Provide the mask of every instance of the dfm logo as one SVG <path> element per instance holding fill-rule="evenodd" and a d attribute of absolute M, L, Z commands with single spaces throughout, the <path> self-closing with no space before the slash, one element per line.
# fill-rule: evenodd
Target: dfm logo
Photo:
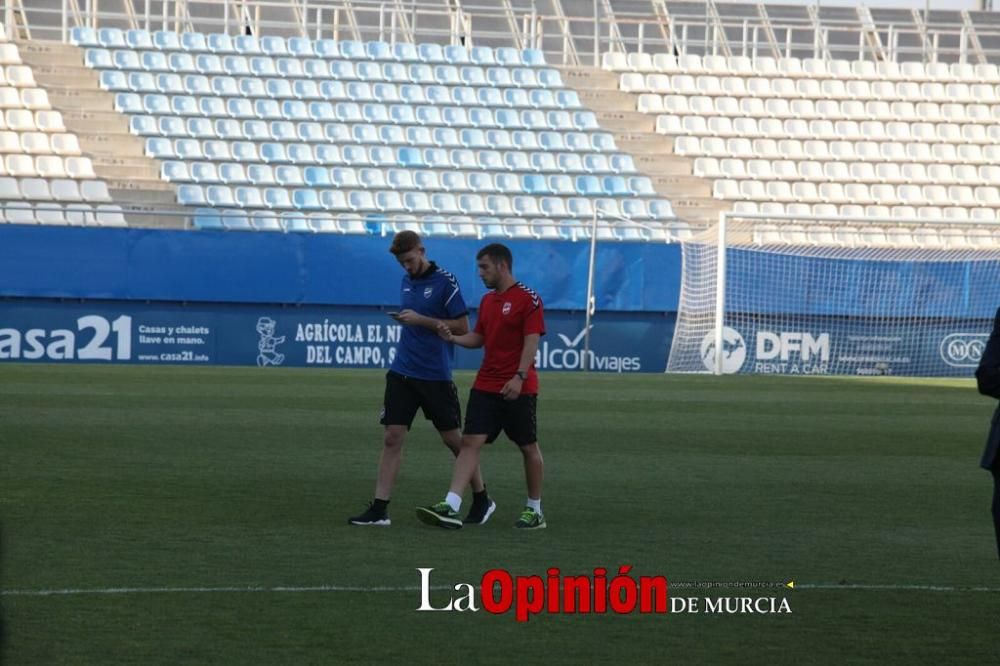
<path fill-rule="evenodd" d="M 727 374 L 733 374 L 739 372 L 744 365 L 747 353 L 746 345 L 743 336 L 735 329 L 728 327 L 723 327 L 722 336 L 722 373 Z M 715 331 L 711 331 L 703 338 L 700 348 L 700 353 L 704 366 L 710 371 L 715 371 L 716 363 L 716 348 Z"/>
<path fill-rule="evenodd" d="M 988 338 L 988 334 L 964 333 L 953 333 L 943 338 L 939 349 L 942 360 L 949 365 L 955 367 L 968 367 L 973 368 L 977 366 L 982 357 Z"/>

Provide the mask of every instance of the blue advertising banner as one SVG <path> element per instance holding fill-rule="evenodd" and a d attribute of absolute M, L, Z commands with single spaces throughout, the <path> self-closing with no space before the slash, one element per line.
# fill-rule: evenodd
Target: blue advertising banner
<path fill-rule="evenodd" d="M 388 368 L 394 358 L 402 327 L 377 307 L 284 307 L 244 305 L 219 305 L 141 304 L 126 302 L 77 303 L 30 300 L 0 300 L 0 362 L 53 362 L 116 363 L 359 368 Z M 542 339 L 536 363 L 540 370 L 581 370 L 586 362 L 592 370 L 607 372 L 664 372 L 674 324 L 673 315 L 602 313 L 591 323 L 589 356 L 584 353 L 586 331 L 583 314 L 552 310 L 546 313 L 547 335 Z M 478 368 L 482 352 L 458 348 L 455 367 L 465 369 Z"/>

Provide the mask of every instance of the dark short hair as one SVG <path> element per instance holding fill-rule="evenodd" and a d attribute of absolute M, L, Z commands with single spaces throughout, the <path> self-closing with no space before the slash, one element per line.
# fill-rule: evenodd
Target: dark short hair
<path fill-rule="evenodd" d="M 399 232 L 394 236 L 392 244 L 389 250 L 393 255 L 397 256 L 423 246 L 419 234 L 411 230 L 405 230 Z"/>
<path fill-rule="evenodd" d="M 484 247 L 477 253 L 476 258 L 478 260 L 484 257 L 489 257 L 495 263 L 502 261 L 506 263 L 509 269 L 513 269 L 513 257 L 509 248 L 502 244 L 498 243 L 493 243 Z"/>

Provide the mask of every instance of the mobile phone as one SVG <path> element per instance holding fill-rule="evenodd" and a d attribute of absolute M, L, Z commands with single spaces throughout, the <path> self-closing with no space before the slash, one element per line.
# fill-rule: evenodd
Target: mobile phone
<path fill-rule="evenodd" d="M 396 311 L 390 311 L 386 312 L 386 314 L 394 319 L 399 317 L 400 312 Z"/>

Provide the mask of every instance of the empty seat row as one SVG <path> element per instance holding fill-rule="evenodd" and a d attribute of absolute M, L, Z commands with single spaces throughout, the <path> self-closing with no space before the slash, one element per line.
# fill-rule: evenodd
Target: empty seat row
<path fill-rule="evenodd" d="M 8 129 L 13 131 L 26 132 L 39 130 L 44 132 L 63 133 L 67 131 L 60 111 L 46 110 L 33 111 L 25 108 L 10 108 L 0 113 L 0 129 Z"/>
<path fill-rule="evenodd" d="M 925 164 L 917 162 L 900 164 L 891 162 L 880 163 L 806 160 L 800 161 L 773 159 L 750 159 L 702 157 L 694 160 L 693 173 L 700 177 L 737 179 L 754 178 L 762 180 L 811 180 L 816 182 L 831 181 L 836 182 L 936 184 L 977 185 L 1000 185 L 1000 166 L 992 164 L 977 167 L 970 164 Z"/>
<path fill-rule="evenodd" d="M 987 228 L 973 229 L 925 227 L 870 226 L 848 227 L 843 226 L 815 228 L 811 225 L 788 225 L 780 228 L 774 225 L 758 224 L 753 227 L 753 241 L 759 245 L 788 244 L 806 244 L 839 245 L 847 247 L 877 247 L 936 249 L 983 249 L 1000 247 L 1000 237 Z M 921 219 L 930 220 L 941 218 L 940 209 L 935 219 L 933 209 L 919 208 L 916 212 Z"/>
<path fill-rule="evenodd" d="M 709 96 L 752 97 L 760 99 L 860 100 L 903 101 L 934 101 L 968 103 L 994 103 L 1000 99 L 1000 84 L 981 84 L 898 81 L 855 81 L 780 78 L 774 79 L 759 77 L 752 78 L 704 76 L 651 74 L 647 75 L 628 73 L 621 76 L 618 87 L 626 93 L 652 93 Z"/>
<path fill-rule="evenodd" d="M 965 103 L 859 101 L 855 100 L 789 100 L 781 98 L 721 97 L 645 94 L 638 96 L 638 111 L 646 113 L 662 113 L 684 115 L 760 118 L 764 117 L 839 120 L 867 120 L 917 122 L 1000 123 L 1000 104 Z"/>
<path fill-rule="evenodd" d="M 563 88 L 563 82 L 557 69 L 545 68 L 494 66 L 496 67 L 414 64 L 407 65 L 397 62 L 386 62 L 285 58 L 230 56 L 221 57 L 213 54 L 193 55 L 186 53 L 167 53 L 156 51 L 107 50 L 90 48 L 84 52 L 85 64 L 94 69 L 191 74 L 272 77 L 324 80 L 411 83 L 450 85 L 489 85 L 497 87 L 538 88 Z"/>
<path fill-rule="evenodd" d="M 921 219 L 936 220 L 943 219 L 959 221 L 971 220 L 986 221 L 997 221 L 999 212 L 996 208 L 955 206 L 890 206 L 874 204 L 865 205 L 855 204 L 834 204 L 820 203 L 816 204 L 772 202 L 738 201 L 733 204 L 733 212 L 740 214 L 794 215 L 822 217 L 841 216 L 864 218 L 872 220 L 904 219 Z M 821 223 L 810 222 L 810 228 L 830 229 Z M 994 233 L 1000 232 L 999 228 Z"/>
<path fill-rule="evenodd" d="M 268 98 L 276 100 L 339 101 L 423 104 L 458 104 L 469 107 L 483 106 L 492 107 L 577 109 L 581 106 L 576 92 L 568 89 L 553 90 L 538 88 L 527 89 L 515 88 L 500 89 L 490 86 L 444 86 L 436 85 L 353 82 L 346 83 L 334 80 L 315 81 L 302 79 L 243 77 L 139 73 L 135 72 L 127 74 L 119 71 L 102 71 L 100 77 L 100 85 L 108 91 L 223 98 L 244 97 L 253 101 L 259 98 Z"/>
<path fill-rule="evenodd" d="M 717 179 L 713 186 L 713 197 L 720 199 L 737 200 L 819 202 L 839 204 L 864 204 L 933 206 L 1000 207 L 1000 190 L 995 186 L 981 186 L 973 188 L 968 186 L 917 185 L 905 184 L 901 185 L 827 182 L 823 183 L 775 181 Z"/>
<path fill-rule="evenodd" d="M 68 178 L 81 179 L 91 179 L 96 178 L 91 160 L 86 157 L 73 156 L 64 158 L 56 155 L 39 155 L 35 156 L 18 153 L 5 155 L 0 162 L 0 175 L 6 175 L 18 177 Z"/>
<path fill-rule="evenodd" d="M 298 37 L 286 39 L 279 36 L 256 37 L 252 35 L 202 34 L 204 33 L 133 30 L 124 31 L 114 28 L 93 29 L 88 27 L 75 27 L 69 36 L 72 43 L 82 47 L 126 48 L 140 50 L 181 51 L 201 53 L 308 57 L 341 58 L 356 60 L 393 60 L 408 62 L 521 66 L 543 66 L 545 62 L 543 52 L 533 49 L 519 50 L 508 47 L 476 47 L 469 49 L 458 46 L 442 46 L 434 43 L 412 44 L 403 42 L 392 44 L 378 41 L 364 42 L 326 39 L 314 40 Z"/>
<path fill-rule="evenodd" d="M 601 128 L 593 112 L 543 111 L 535 109 L 495 109 L 458 106 L 359 104 L 352 102 L 322 102 L 286 101 L 282 103 L 271 99 L 259 99 L 180 96 L 169 96 L 156 94 L 118 93 L 115 98 L 115 108 L 120 112 L 132 115 L 170 115 L 190 117 L 304 121 L 334 121 L 358 123 L 391 123 L 401 125 L 442 125 L 450 127 L 461 127 L 541 130 L 555 128 L 565 128 L 588 132 Z M 17 121 L 24 125 L 33 120 L 30 115 Z"/>
<path fill-rule="evenodd" d="M 5 222 L 13 224 L 42 224 L 84 226 L 124 227 L 127 223 L 120 206 L 112 204 L 100 204 L 93 206 L 83 203 L 61 205 L 57 203 L 42 203 L 36 204 L 14 201 L 0 201 L 0 217 Z"/>
<path fill-rule="evenodd" d="M 567 240 L 582 240 L 591 238 L 591 223 L 585 220 L 553 220 L 549 219 L 445 217 L 371 214 L 367 215 L 346 214 L 256 211 L 245 213 L 241 211 L 201 208 L 196 210 L 192 218 L 194 228 L 205 230 L 284 232 L 303 233 L 379 234 L 384 235 L 406 230 L 415 231 L 425 236 L 454 237 Z M 598 227 L 597 240 L 664 242 L 690 237 L 691 231 L 689 225 L 679 222 L 662 225 L 603 224 Z"/>
<path fill-rule="evenodd" d="M 268 187 L 184 184 L 178 187 L 178 203 L 190 206 L 213 206 L 223 208 L 246 208 L 291 209 L 305 211 L 405 212 L 413 214 L 486 215 L 518 215 L 530 217 L 592 217 L 596 211 L 604 215 L 637 220 L 668 219 L 675 217 L 672 208 L 666 200 L 628 199 L 621 201 L 611 198 L 591 199 L 583 197 L 568 198 L 549 197 L 461 194 L 447 192 L 427 193 L 420 191 L 399 192 L 392 190 L 369 191 L 361 190 Z"/>
<path fill-rule="evenodd" d="M 819 140 L 809 140 L 807 134 L 800 134 L 798 139 L 762 139 L 680 136 L 675 138 L 674 153 L 692 157 L 728 157 L 772 159 L 776 158 L 853 161 L 906 163 L 910 162 L 959 164 L 964 163 L 994 163 L 1000 160 L 1000 146 L 993 144 L 984 145 L 945 143 L 875 141 Z"/>
<path fill-rule="evenodd" d="M 8 64 L 6 65 L 0 65 L 0 85 L 4 85 L 21 89 L 28 88 L 38 88 L 30 66 L 17 64 Z M 9 45 L 0 44 L 0 47 L 8 47 Z"/>
<path fill-rule="evenodd" d="M 237 141 L 202 141 L 190 139 L 147 138 L 146 143 L 146 155 L 158 159 L 206 160 L 251 163 L 340 166 L 359 166 L 485 170 L 496 171 L 537 171 L 536 164 L 548 171 L 562 171 L 555 153 L 543 152 L 481 150 L 407 146 L 397 147 L 382 145 L 371 146 L 355 144 L 340 145 L 322 144 Z M 593 173 L 624 170 L 630 162 L 626 155 L 618 159 L 619 167 L 612 168 L 610 158 L 615 155 L 596 155 L 592 153 L 579 153 L 582 171 Z M 574 160 L 563 163 L 575 168 L 577 164 Z"/>
<path fill-rule="evenodd" d="M 655 197 L 657 193 L 648 177 L 584 176 L 526 174 L 451 171 L 439 172 L 421 169 L 392 169 L 337 167 L 330 168 L 317 166 L 301 168 L 293 165 L 272 167 L 266 164 L 215 163 L 204 162 L 165 161 L 161 168 L 162 178 L 172 182 L 192 182 L 204 184 L 240 184 L 352 188 L 435 191 L 469 191 L 473 192 L 571 196 L 581 195 Z"/>
<path fill-rule="evenodd" d="M 781 58 L 759 57 L 753 59 L 743 56 L 712 56 L 635 53 L 627 54 L 610 52 L 603 55 L 602 65 L 605 70 L 618 71 L 699 74 L 713 74 L 717 76 L 735 75 L 747 77 L 757 76 L 824 79 L 829 78 L 849 80 L 853 79 L 873 81 L 886 80 L 932 81 L 945 82 L 950 81 L 996 83 L 1000 82 L 1000 72 L 996 64 L 946 63 L 934 63 L 858 60 Z"/>
<path fill-rule="evenodd" d="M 814 120 L 790 119 L 783 121 L 777 118 L 732 118 L 715 116 L 707 118 L 699 115 L 680 116 L 663 114 L 657 117 L 656 128 L 657 133 L 673 135 L 739 137 L 749 138 L 809 135 L 818 139 L 841 140 L 891 141 L 904 142 L 911 141 L 989 144 L 1000 143 L 1000 124 L 963 124 L 953 123 L 860 121 L 850 120 Z"/>
<path fill-rule="evenodd" d="M 22 132 L 6 131 L 0 131 L 0 153 L 25 153 L 30 155 L 51 154 L 71 156 L 80 154 L 79 144 L 76 135 L 67 133 L 55 134 L 27 131 Z"/>
<path fill-rule="evenodd" d="M 244 120 L 190 117 L 134 115 L 130 119 L 129 125 L 131 133 L 144 137 L 182 138 L 238 141 L 243 140 L 341 144 L 354 142 L 358 143 L 423 146 L 537 150 L 542 149 L 553 151 L 583 149 L 588 151 L 593 145 L 589 136 L 571 132 L 540 132 L 520 130 L 438 127 L 398 124 L 377 125 L 368 123 L 332 123 Z M 564 171 L 575 169 L 559 167 Z"/>
<path fill-rule="evenodd" d="M 89 202 L 107 202 L 111 201 L 110 195 L 106 183 L 98 180 L 84 180 L 80 181 L 65 179 L 48 180 L 40 178 L 22 178 L 0 177 L 0 199 L 11 200 L 76 202 L 84 201 Z"/>
<path fill-rule="evenodd" d="M 0 87 L 0 108 L 7 109 L 51 110 L 51 107 L 48 96 L 45 90 L 38 88 L 17 88 L 8 86 Z"/>

